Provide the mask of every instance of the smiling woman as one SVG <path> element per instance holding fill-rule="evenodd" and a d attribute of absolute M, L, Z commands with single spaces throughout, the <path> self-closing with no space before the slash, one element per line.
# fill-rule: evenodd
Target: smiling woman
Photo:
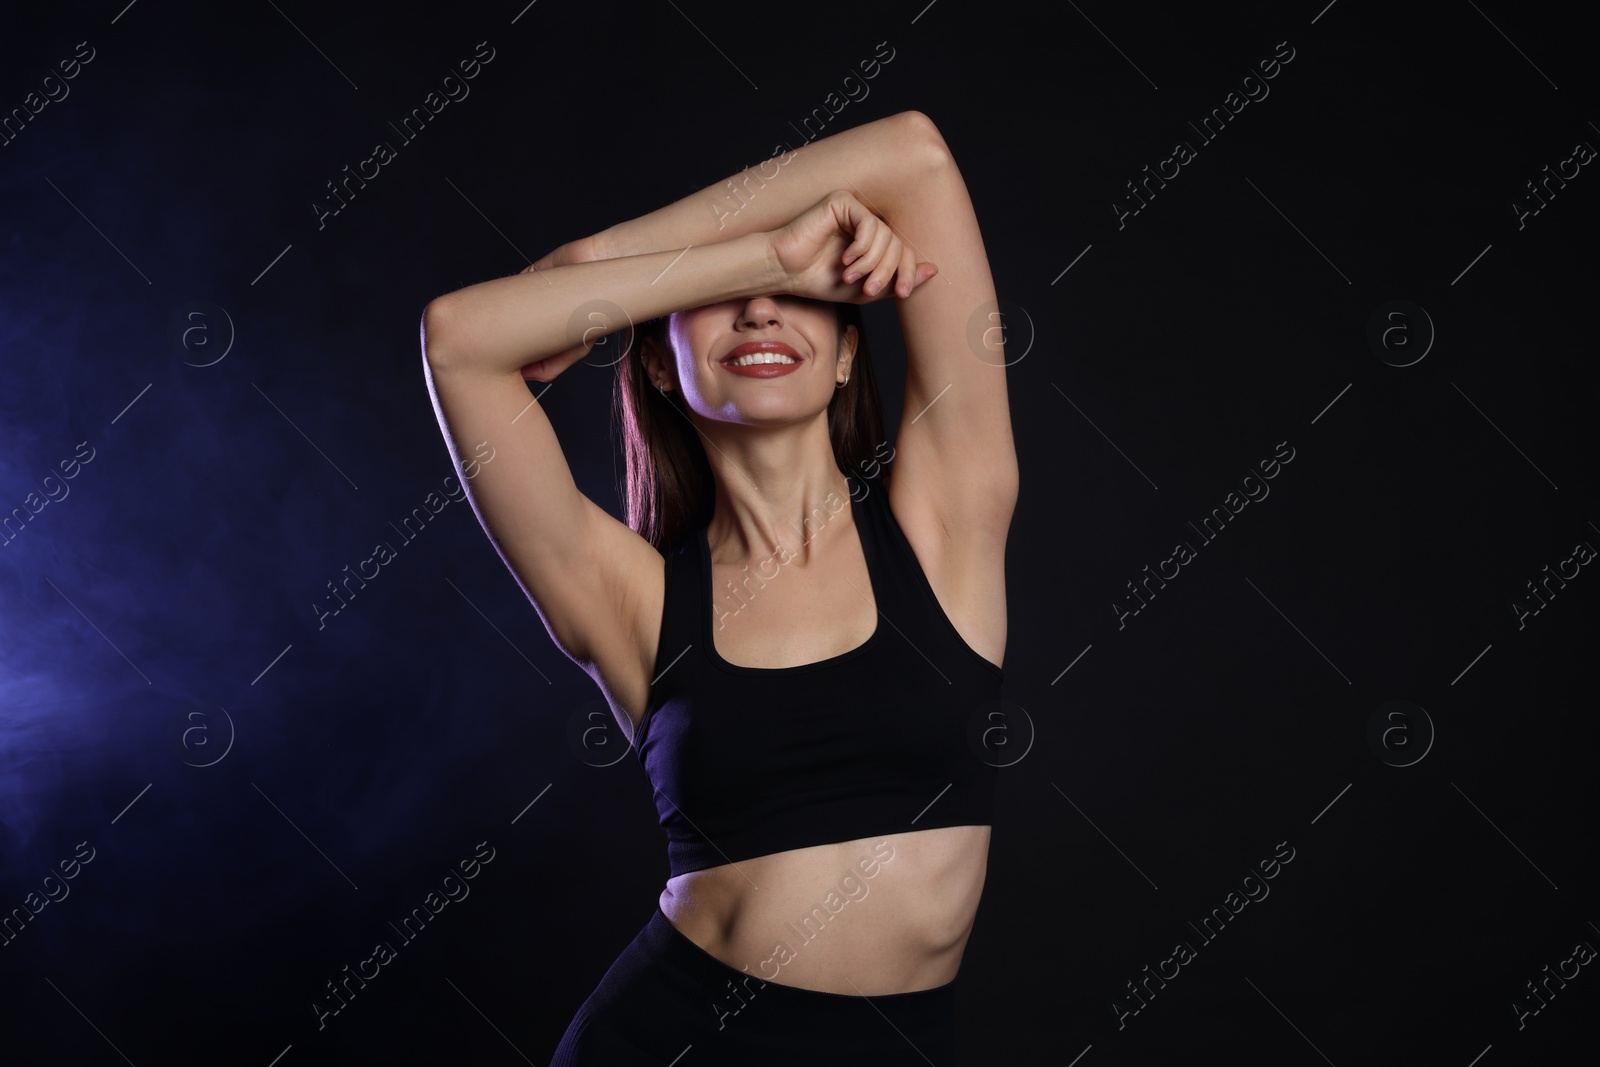
<path fill-rule="evenodd" d="M 698 420 L 685 394 L 684 381 L 693 382 L 692 369 L 685 379 L 677 364 L 676 351 L 695 344 L 689 325 L 705 322 L 706 307 L 648 320 L 633 330 L 632 358 L 619 359 L 615 365 L 614 399 L 625 452 L 626 501 L 631 527 L 663 553 L 679 547 L 696 526 L 709 520 L 714 501 L 714 479 L 704 441 L 710 440 L 714 449 L 723 447 L 717 439 L 701 436 L 717 429 Z M 828 444 L 841 471 L 867 470 L 873 463 L 868 444 L 884 440 L 882 407 L 860 308 L 852 303 L 830 303 L 781 294 L 776 299 L 802 319 L 810 316 L 810 334 L 819 338 L 831 321 L 836 347 L 832 395 L 817 387 L 817 396 L 828 396 L 825 428 Z M 818 513 L 815 501 L 804 519 L 787 527 L 804 535 L 803 525 Z M 795 352 L 787 343 L 768 339 L 743 342 L 754 347 L 776 345 Z M 821 313 L 820 324 L 811 312 Z"/>
<path fill-rule="evenodd" d="M 968 741 L 974 720 L 999 698 L 1005 640 L 1004 547 L 1018 488 L 1000 337 L 969 350 L 965 323 L 996 298 L 973 208 L 943 139 L 927 116 L 909 111 L 808 144 L 785 162 L 784 176 L 731 217 L 710 211 L 726 182 L 556 250 L 516 276 L 479 283 L 430 302 L 423 319 L 425 366 L 437 416 L 459 464 L 466 442 L 488 440 L 501 458 L 469 487 L 478 515 L 560 648 L 599 684 L 651 783 L 672 869 L 650 918 L 572 1018 L 553 1065 L 671 1063 L 692 1047 L 695 1064 L 817 1064 L 846 1046 L 883 1064 L 926 1063 L 922 1048 L 952 1049 L 957 974 L 985 881 L 996 769 Z M 615 397 L 626 457 L 626 526 L 578 491 L 550 426 L 524 380 L 551 381 L 592 349 L 598 333 L 583 309 L 603 305 L 640 326 L 615 366 Z M 894 296 L 907 351 L 905 408 L 883 492 L 852 499 L 851 474 L 872 465 L 884 422 L 858 305 Z M 713 589 L 781 554 L 786 578 L 740 608 L 736 625 L 713 625 Z M 871 902 L 844 908 L 835 886 L 868 850 L 878 855 Z"/>

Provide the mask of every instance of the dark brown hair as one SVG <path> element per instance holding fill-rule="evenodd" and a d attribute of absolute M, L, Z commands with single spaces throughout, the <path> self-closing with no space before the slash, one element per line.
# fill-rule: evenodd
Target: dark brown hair
<path fill-rule="evenodd" d="M 663 395 L 650 382 L 641 354 L 645 337 L 667 346 L 667 316 L 634 326 L 625 356 L 616 362 L 612 416 L 622 440 L 625 466 L 624 502 L 628 525 L 665 555 L 677 551 L 690 533 L 709 522 L 716 502 L 713 476 L 699 432 L 684 409 L 679 389 Z M 859 305 L 838 302 L 835 306 L 841 340 L 848 325 L 856 327 L 857 341 L 847 384 L 835 391 L 827 410 L 829 435 L 836 464 L 845 475 L 865 469 L 884 434 L 884 418 Z"/>

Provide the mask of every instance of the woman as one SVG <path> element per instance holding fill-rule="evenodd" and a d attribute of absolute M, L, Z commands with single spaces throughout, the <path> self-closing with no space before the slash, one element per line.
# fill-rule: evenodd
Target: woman
<path fill-rule="evenodd" d="M 668 839 L 672 873 L 653 916 L 572 1019 L 554 1064 L 810 1064 L 845 1049 L 888 1063 L 950 1062 L 954 982 L 984 884 L 995 771 L 973 739 L 997 704 L 1005 637 L 1003 549 L 1018 489 L 995 295 L 971 201 L 942 137 L 926 115 L 910 111 L 820 139 L 662 209 L 557 249 L 516 276 L 480 283 L 431 301 L 424 315 L 425 360 L 436 410 L 459 467 L 472 443 L 489 440 L 498 458 L 474 474 L 470 490 L 480 519 L 563 651 L 595 678 L 642 759 Z M 617 362 L 619 406 L 628 424 L 628 526 L 578 492 L 548 422 L 523 380 L 552 381 L 611 330 L 659 319 Z M 868 439 L 881 424 L 856 307 L 894 294 L 908 355 L 905 412 L 895 444 Z"/>

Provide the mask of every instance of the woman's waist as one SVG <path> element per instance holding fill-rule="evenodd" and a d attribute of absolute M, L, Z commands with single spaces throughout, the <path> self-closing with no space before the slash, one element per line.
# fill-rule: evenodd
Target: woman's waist
<path fill-rule="evenodd" d="M 954 980 L 986 879 L 989 826 L 944 827 L 790 850 L 680 875 L 669 880 L 661 896 L 660 908 L 681 934 L 719 961 L 769 982 L 841 994 L 878 995 L 932 988 Z"/>

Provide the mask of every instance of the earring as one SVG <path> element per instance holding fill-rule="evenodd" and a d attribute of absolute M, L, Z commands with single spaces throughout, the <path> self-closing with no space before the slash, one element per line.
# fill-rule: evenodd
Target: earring
<path fill-rule="evenodd" d="M 849 374 L 847 373 L 843 382 L 836 383 L 835 389 L 840 389 L 847 385 L 849 380 Z"/>

